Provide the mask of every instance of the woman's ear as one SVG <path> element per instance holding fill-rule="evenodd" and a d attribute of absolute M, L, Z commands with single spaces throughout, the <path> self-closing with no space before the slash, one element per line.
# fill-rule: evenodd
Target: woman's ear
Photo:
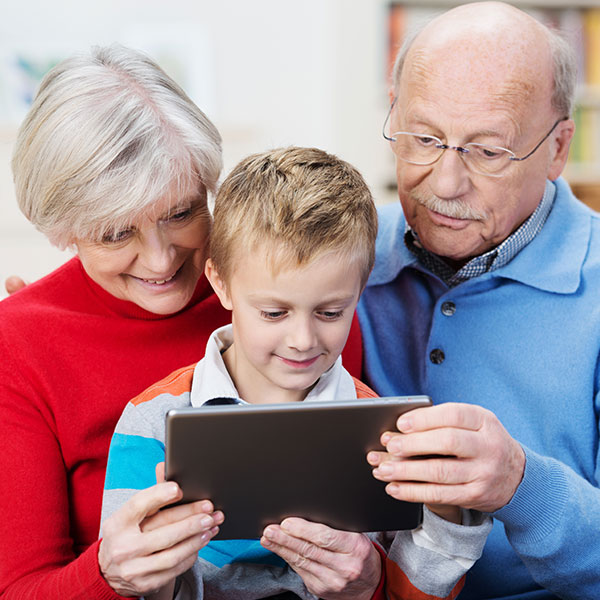
<path fill-rule="evenodd" d="M 204 273 L 220 301 L 223 307 L 228 310 L 232 310 L 232 304 L 226 284 L 219 275 L 212 260 L 210 258 L 206 260 Z"/>

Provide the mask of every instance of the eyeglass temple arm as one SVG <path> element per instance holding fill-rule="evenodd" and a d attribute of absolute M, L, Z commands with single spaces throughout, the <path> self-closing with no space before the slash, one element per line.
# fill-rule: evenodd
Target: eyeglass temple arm
<path fill-rule="evenodd" d="M 392 102 L 389 110 L 383 125 L 382 133 L 384 138 L 389 141 L 397 141 L 393 138 L 387 135 L 385 131 L 386 127 L 391 115 L 391 113 L 395 105 L 397 98 L 398 97 L 395 97 Z"/>
<path fill-rule="evenodd" d="M 510 161 L 522 161 L 530 157 L 542 144 L 552 133 L 559 123 L 569 119 L 569 116 L 565 116 L 558 119 L 554 124 L 551 129 L 540 141 L 528 154 L 523 157 L 517 158 L 519 157 L 510 157 Z"/>

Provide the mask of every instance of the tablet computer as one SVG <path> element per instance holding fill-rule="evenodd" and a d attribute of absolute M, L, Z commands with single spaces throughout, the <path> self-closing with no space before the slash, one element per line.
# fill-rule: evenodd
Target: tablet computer
<path fill-rule="evenodd" d="M 190 407 L 170 410 L 166 418 L 166 478 L 177 482 L 183 491 L 183 502 L 209 498 L 226 516 L 216 539 L 259 538 L 266 525 L 281 522 L 285 517 L 296 516 L 348 531 L 379 531 L 415 528 L 422 520 L 422 505 L 394 500 L 385 493 L 385 483 L 375 479 L 365 457 L 369 450 L 381 449 L 380 436 L 386 430 L 395 430 L 396 419 L 407 410 L 432 404 L 428 397 L 389 397 L 328 402 L 323 401 L 277 404 Z"/>

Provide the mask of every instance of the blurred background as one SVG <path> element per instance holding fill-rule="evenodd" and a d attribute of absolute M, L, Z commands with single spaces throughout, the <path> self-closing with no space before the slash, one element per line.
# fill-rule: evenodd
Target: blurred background
<path fill-rule="evenodd" d="M 145 51 L 176 79 L 219 129 L 223 138 L 225 174 L 246 154 L 289 144 L 321 147 L 354 164 L 363 174 L 378 203 L 395 201 L 393 157 L 380 133 L 388 105 L 390 60 L 408 28 L 460 2 L 437 0 L 404 1 L 382 0 L 107 0 L 100 2 L 23 0 L 4 4 L 0 28 L 0 298 L 4 297 L 4 279 L 12 273 L 34 281 L 71 257 L 53 247 L 21 216 L 14 197 L 10 161 L 15 134 L 43 74 L 61 59 L 91 46 L 119 42 Z M 578 129 L 567 176 L 585 202 L 600 203 L 600 138 L 600 0 L 525 0 L 513 2 L 544 20 L 565 30 L 577 49 L 580 63 L 579 105 L 576 114 Z"/>

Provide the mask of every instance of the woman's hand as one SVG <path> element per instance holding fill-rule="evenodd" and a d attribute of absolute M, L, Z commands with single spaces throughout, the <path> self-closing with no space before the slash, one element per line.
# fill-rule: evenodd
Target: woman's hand
<path fill-rule="evenodd" d="M 371 542 L 364 534 L 335 530 L 325 525 L 312 523 L 299 518 L 287 518 L 279 525 L 270 525 L 266 528 L 260 541 L 263 546 L 282 557 L 301 578 L 309 591 L 321 598 L 329 600 L 370 600 L 379 583 L 381 576 L 381 558 Z"/>
<path fill-rule="evenodd" d="M 218 527 L 224 520 L 223 512 L 215 511 L 211 501 L 205 500 L 168 508 L 163 508 L 182 498 L 182 492 L 175 482 L 161 482 L 137 493 L 103 523 L 103 537 L 99 549 L 98 557 L 101 573 L 110 586 L 118 593 L 125 596 L 137 596 L 155 593 L 164 586 L 170 586 L 176 577 L 191 568 L 195 561 L 199 550 L 206 545 L 218 531 Z"/>

